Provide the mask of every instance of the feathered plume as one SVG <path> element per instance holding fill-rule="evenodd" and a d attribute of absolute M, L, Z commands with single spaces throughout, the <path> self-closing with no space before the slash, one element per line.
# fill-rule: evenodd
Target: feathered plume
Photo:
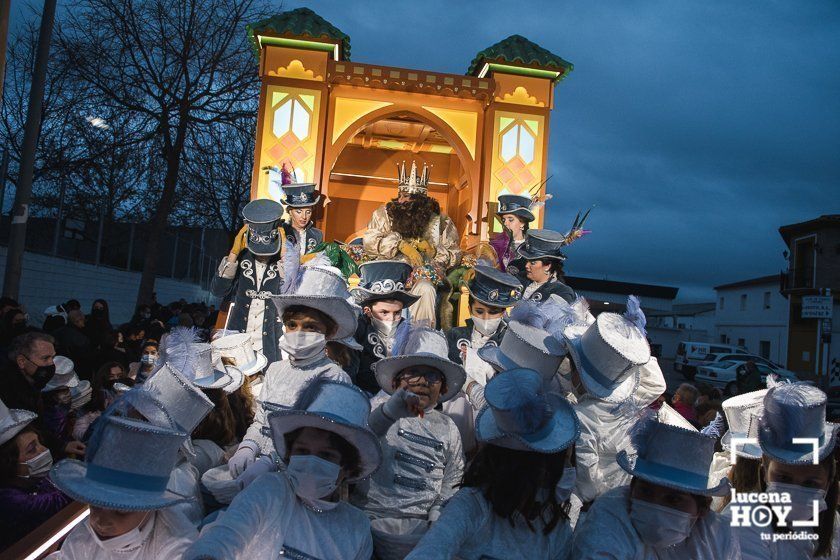
<path fill-rule="evenodd" d="M 581 218 L 580 210 L 577 214 L 572 226 L 566 235 L 564 245 L 568 246 L 585 235 L 592 231 L 583 229 L 585 223 L 592 209 L 591 207 Z"/>
<path fill-rule="evenodd" d="M 284 295 L 289 295 L 294 293 L 297 288 L 299 268 L 300 268 L 300 249 L 298 245 L 287 239 L 286 246 L 286 251 L 283 257 L 284 277 L 284 281 L 279 292 Z"/>
<path fill-rule="evenodd" d="M 529 209 L 534 209 L 544 207 L 547 201 L 553 198 L 552 195 L 547 193 L 541 197 L 538 194 L 542 188 L 554 176 L 548 176 L 546 179 L 537 184 L 529 190 L 529 195 L 532 200 L 529 205 Z"/>
<path fill-rule="evenodd" d="M 412 330 L 411 321 L 407 319 L 403 319 L 397 327 L 395 331 L 393 344 L 392 345 L 392 355 L 394 356 L 401 355 L 403 352 L 411 331 Z"/>
<path fill-rule="evenodd" d="M 194 328 L 180 327 L 174 327 L 166 339 L 162 352 L 165 361 L 172 365 L 176 370 L 191 380 L 193 379 L 196 368 L 196 354 L 190 346 L 199 342 L 198 331 Z"/>
<path fill-rule="evenodd" d="M 543 304 L 530 300 L 523 299 L 516 303 L 510 312 L 510 320 L 531 326 L 537 328 L 544 329 L 549 322 L 549 318 L 543 310 L 543 305 L 548 305 L 548 301 Z"/>
<path fill-rule="evenodd" d="M 639 298 L 634 295 L 630 295 L 628 298 L 626 309 L 624 317 L 634 324 L 641 332 L 643 336 L 647 336 L 646 328 L 646 318 L 644 313 L 641 308 Z"/>
<path fill-rule="evenodd" d="M 638 415 L 636 422 L 630 429 L 628 433 L 631 448 L 637 454 L 643 454 L 653 433 L 654 427 L 657 421 L 657 412 L 649 408 L 644 408 Z"/>
<path fill-rule="evenodd" d="M 314 267 L 319 268 L 332 267 L 332 263 L 329 257 L 324 251 L 310 255 L 305 255 L 307 261 L 301 267 Z"/>
<path fill-rule="evenodd" d="M 788 383 L 790 382 L 774 373 L 766 375 L 766 385 L 767 389 L 771 389 Z"/>
<path fill-rule="evenodd" d="M 294 183 L 292 173 L 290 173 L 286 166 L 286 163 L 284 162 L 281 167 L 280 171 L 281 177 L 281 185 L 286 185 Z"/>
<path fill-rule="evenodd" d="M 720 438 L 724 431 L 725 425 L 725 420 L 720 412 L 716 412 L 715 419 L 706 426 L 701 429 L 701 433 L 716 438 Z"/>

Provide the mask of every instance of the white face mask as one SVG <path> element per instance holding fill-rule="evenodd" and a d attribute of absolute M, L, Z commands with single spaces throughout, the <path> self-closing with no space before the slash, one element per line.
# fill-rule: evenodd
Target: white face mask
<path fill-rule="evenodd" d="M 156 364 L 157 356 L 150 354 L 145 354 L 141 356 L 141 363 L 145 365 L 152 365 Z"/>
<path fill-rule="evenodd" d="M 828 508 L 825 499 L 826 492 L 822 489 L 812 488 L 797 485 L 775 482 L 768 482 L 766 492 L 768 493 L 789 494 L 790 498 L 790 503 L 784 505 L 789 505 L 791 509 L 787 519 L 790 521 L 809 521 L 814 519 L 814 502 L 817 502 L 817 515 Z"/>
<path fill-rule="evenodd" d="M 697 516 L 671 508 L 637 499 L 631 499 L 631 510 L 630 515 L 632 523 L 644 544 L 654 548 L 663 548 L 681 543 L 688 538 L 697 519 Z"/>
<path fill-rule="evenodd" d="M 141 529 L 149 518 L 149 513 L 136 527 L 121 535 L 103 540 L 98 536 L 91 526 L 89 522 L 86 525 L 94 541 L 99 548 L 109 552 L 127 548 L 138 545 L 143 541 L 143 536 Z"/>
<path fill-rule="evenodd" d="M 315 357 L 324 351 L 326 344 L 326 339 L 324 334 L 316 332 L 293 331 L 295 332 L 286 332 L 279 340 L 279 347 L 288 354 L 295 360 L 304 360 Z"/>
<path fill-rule="evenodd" d="M 569 500 L 576 483 L 576 468 L 571 466 L 564 468 L 563 474 L 556 487 L 556 498 L 559 503 L 562 503 Z"/>
<path fill-rule="evenodd" d="M 475 329 L 479 331 L 482 335 L 489 336 L 495 333 L 499 326 L 502 320 L 502 316 L 494 319 L 483 319 L 475 316 L 471 316 L 473 323 Z"/>
<path fill-rule="evenodd" d="M 41 477 L 46 476 L 49 472 L 53 464 L 53 459 L 48 448 L 45 451 L 37 455 L 31 459 L 22 463 L 21 464 L 27 467 L 29 474 L 28 476 L 22 476 L 22 478 Z"/>
<path fill-rule="evenodd" d="M 372 323 L 376 329 L 378 331 L 384 335 L 390 337 L 400 323 L 402 318 L 392 321 L 381 320 L 371 315 L 370 318 Z"/>
<path fill-rule="evenodd" d="M 341 466 L 313 455 L 292 455 L 286 470 L 286 474 L 296 495 L 304 501 L 320 509 L 333 509 L 338 502 L 329 502 L 322 499 L 331 495 L 337 487 Z"/>

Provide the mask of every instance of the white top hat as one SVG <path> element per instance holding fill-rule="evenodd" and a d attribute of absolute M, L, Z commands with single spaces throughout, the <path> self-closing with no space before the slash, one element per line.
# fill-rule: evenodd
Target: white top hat
<path fill-rule="evenodd" d="M 147 392 L 161 403 L 176 427 L 190 434 L 213 408 L 213 402 L 198 388 L 170 365 L 166 363 L 150 378 L 137 389 Z M 149 417 L 142 409 L 140 412 Z"/>
<path fill-rule="evenodd" d="M 438 402 L 445 402 L 456 396 L 461 389 L 466 379 L 466 374 L 464 368 L 448 359 L 448 346 L 445 336 L 439 331 L 424 327 L 414 326 L 405 321 L 405 327 L 401 324 L 394 338 L 391 357 L 384 358 L 372 364 L 371 368 L 374 372 L 379 385 L 387 394 L 394 394 L 393 382 L 394 377 L 402 370 L 411 366 L 424 365 L 437 369 L 442 372 L 446 380 L 447 390 L 445 394 L 441 394 Z M 400 331 L 401 326 L 404 330 Z"/>
<path fill-rule="evenodd" d="M 26 427 L 30 423 L 37 418 L 37 414 L 28 410 L 16 409 L 9 409 L 0 399 L 0 445 L 4 444 L 12 439 Z"/>
<path fill-rule="evenodd" d="M 723 401 L 722 408 L 727 421 L 728 429 L 721 439 L 721 445 L 726 450 L 730 450 L 731 438 L 752 438 L 757 439 L 758 433 L 758 419 L 762 415 L 764 406 L 764 398 L 768 390 L 763 388 L 762 390 L 745 393 L 730 398 Z M 759 443 L 738 443 L 735 447 L 735 454 L 744 458 L 761 459 L 762 453 Z"/>
<path fill-rule="evenodd" d="M 282 317 L 285 308 L 298 305 L 314 308 L 334 320 L 337 326 L 337 331 L 326 339 L 331 340 L 340 339 L 353 334 L 357 327 L 359 307 L 349 302 L 352 297 L 348 290 L 346 282 L 338 269 L 330 266 L 308 266 L 304 265 L 294 274 L 287 271 L 287 276 L 295 275 L 294 279 L 288 277 L 285 281 L 291 283 L 283 289 L 284 294 L 272 296 L 273 301 L 277 308 L 278 316 Z"/>
<path fill-rule="evenodd" d="M 74 369 L 74 365 L 73 361 L 66 357 L 62 356 L 54 356 L 54 362 L 56 369 L 55 373 L 48 383 L 40 392 L 48 392 L 63 388 L 72 388 L 79 385 L 79 379 Z"/>
<path fill-rule="evenodd" d="M 76 387 L 71 388 L 71 410 L 75 410 L 82 407 L 90 401 L 92 397 L 92 388 L 90 382 L 82 379 Z"/>
<path fill-rule="evenodd" d="M 173 329 L 166 339 L 162 352 L 163 360 L 176 369 L 198 387 L 206 389 L 223 389 L 226 393 L 230 393 L 242 386 L 244 375 L 238 368 L 214 362 L 213 355 L 213 349 L 210 344 L 195 342 L 196 334 L 194 329 L 180 327 Z"/>
<path fill-rule="evenodd" d="M 730 486 L 728 479 L 713 480 L 709 478 L 709 469 L 715 450 L 715 438 L 702 434 L 692 427 L 691 430 L 661 421 L 652 413 L 640 419 L 631 431 L 631 441 L 635 453 L 631 454 L 626 450 L 620 450 L 616 458 L 620 467 L 633 476 L 651 483 L 698 495 L 721 496 L 728 494 Z"/>
<path fill-rule="evenodd" d="M 584 385 L 588 392 L 605 401 L 618 403 L 626 400 L 632 396 L 639 383 L 640 368 L 649 362 L 651 358 L 650 348 L 646 338 L 638 326 L 620 314 L 602 312 L 590 326 L 573 325 L 565 329 L 566 344 Z"/>
<path fill-rule="evenodd" d="M 104 415 L 97 420 L 93 435 L 88 442 L 84 462 L 71 459 L 62 460 L 55 465 L 50 474 L 51 479 L 62 491 L 75 500 L 104 508 L 133 511 L 155 510 L 182 502 L 189 499 L 167 490 L 178 456 L 177 451 L 187 436 L 184 432 L 155 426 L 149 423 L 133 419 Z"/>
<path fill-rule="evenodd" d="M 565 346 L 545 330 L 517 322 L 511 321 L 504 333 L 499 346 L 486 345 L 478 350 L 478 354 L 481 359 L 491 364 L 497 371 L 501 371 L 519 368 L 524 368 L 536 371 L 546 380 L 551 379 L 556 373 L 566 354 Z"/>
<path fill-rule="evenodd" d="M 267 358 L 261 353 L 255 351 L 252 344 L 252 339 L 249 333 L 237 333 L 220 337 L 211 342 L 211 346 L 218 354 L 222 361 L 231 361 L 233 366 L 247 376 L 253 375 L 264 369 L 267 364 Z"/>
<path fill-rule="evenodd" d="M 268 419 L 275 447 L 281 458 L 286 456 L 285 435 L 300 428 L 311 427 L 335 433 L 343 438 L 358 450 L 361 462 L 359 474 L 347 480 L 354 482 L 367 477 L 377 470 L 382 461 L 382 453 L 379 440 L 368 426 L 368 418 L 370 414 L 370 401 L 360 389 L 352 385 L 329 380 L 315 379 L 303 392 L 293 409 L 276 411 L 269 414 Z"/>
<path fill-rule="evenodd" d="M 834 450 L 839 424 L 826 422 L 826 394 L 816 387 L 803 383 L 791 383 L 777 386 L 768 390 L 764 398 L 764 412 L 759 421 L 758 428 L 758 439 L 764 454 L 770 458 L 785 464 L 811 464 L 815 462 L 813 456 L 816 449 L 817 461 L 821 461 Z M 808 442 L 793 443 L 795 438 L 806 438 L 814 441 Z"/>

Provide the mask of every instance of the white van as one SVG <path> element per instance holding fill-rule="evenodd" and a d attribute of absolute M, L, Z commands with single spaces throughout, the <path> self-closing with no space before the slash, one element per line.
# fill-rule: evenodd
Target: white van
<path fill-rule="evenodd" d="M 703 361 L 707 355 L 715 353 L 742 354 L 748 354 L 747 350 L 742 347 L 726 344 L 686 341 L 678 343 L 677 353 L 674 364 L 675 371 L 680 372 L 687 380 L 692 380 L 696 372 L 697 362 Z"/>

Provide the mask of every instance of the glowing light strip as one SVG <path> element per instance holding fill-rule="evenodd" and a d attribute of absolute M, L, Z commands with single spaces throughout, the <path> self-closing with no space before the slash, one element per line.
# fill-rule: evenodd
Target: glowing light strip
<path fill-rule="evenodd" d="M 335 61 L 339 60 L 339 43 L 328 43 L 313 41 L 307 41 L 303 40 L 257 35 L 258 46 L 262 48 L 263 43 L 273 45 L 300 48 L 308 50 L 315 50 L 328 52 L 332 52 Z"/>
<path fill-rule="evenodd" d="M 391 177 L 385 177 L 365 175 L 346 173 L 335 172 L 331 172 L 332 175 L 336 175 L 350 177 L 362 178 L 371 179 L 375 179 L 392 182 L 398 182 L 398 179 Z M 428 184 L 447 187 L 450 185 L 447 183 L 443 183 L 439 182 L 429 181 Z"/>
<path fill-rule="evenodd" d="M 77 525 L 89 516 L 90 510 L 87 506 L 83 511 L 78 514 L 64 526 L 25 558 L 25 560 L 36 560 L 53 545 L 67 534 Z"/>
<path fill-rule="evenodd" d="M 550 71 L 546 70 L 513 66 L 494 63 L 485 63 L 477 77 L 484 79 L 490 70 L 513 74 L 552 79 L 558 79 L 564 72 Z"/>

